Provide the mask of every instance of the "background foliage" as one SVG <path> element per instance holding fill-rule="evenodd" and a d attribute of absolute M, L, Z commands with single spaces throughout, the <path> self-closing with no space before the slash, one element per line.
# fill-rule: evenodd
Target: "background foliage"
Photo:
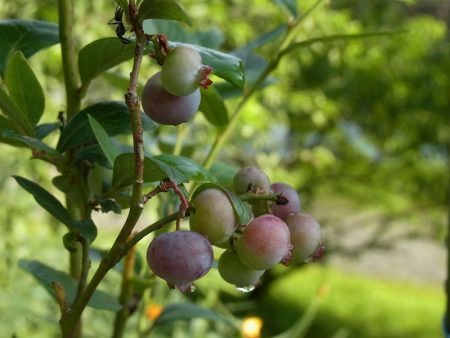
<path fill-rule="evenodd" d="M 306 19 L 298 34 L 304 38 L 379 30 L 406 30 L 396 36 L 326 44 L 316 44 L 286 57 L 264 90 L 247 105 L 237 129 L 221 154 L 220 161 L 237 166 L 255 164 L 263 168 L 274 181 L 283 180 L 295 186 L 301 193 L 305 210 L 315 210 L 328 235 L 329 258 L 349 250 L 334 234 L 336 228 L 347 222 L 350 214 L 370 214 L 370 224 L 393 226 L 399 221 L 405 234 L 442 241 L 445 232 L 449 182 L 448 150 L 450 139 L 448 92 L 449 55 L 448 44 L 449 1 L 370 1 L 334 0 L 318 9 Z M 200 281 L 199 289 L 208 290 L 199 301 L 209 306 L 222 306 L 239 315 L 258 314 L 265 320 L 263 335 L 276 335 L 290 326 L 298 316 L 313 310 L 316 298 L 319 310 L 306 337 L 397 337 L 402 336 L 427 337 L 438 336 L 443 300 L 438 280 L 430 284 L 405 286 L 405 281 L 389 283 L 358 276 L 343 276 L 337 270 L 315 267 L 284 275 L 272 283 L 269 277 L 262 291 L 246 296 L 217 283 L 215 275 Z M 19 258 L 36 258 L 54 263 L 62 231 L 53 220 L 34 206 L 33 202 L 11 179 L 12 174 L 27 176 L 50 189 L 52 173 L 45 164 L 27 160 L 23 150 L 2 145 L 0 185 L 2 196 L 0 252 L 4 258 L 0 264 L 1 281 L 0 332 L 22 336 L 58 336 L 53 314 L 57 305 L 16 265 Z M 261 0 L 187 1 L 182 2 L 193 18 L 194 26 L 182 34 L 188 35 L 200 30 L 213 47 L 243 55 L 242 46 L 262 42 L 256 38 L 263 32 L 273 32 L 266 37 L 273 43 L 261 44 L 245 62 L 248 81 L 277 48 L 278 26 L 293 12 L 278 4 L 293 2 Z M 60 85 L 59 47 L 55 46 L 32 57 L 31 64 L 47 96 L 43 122 L 56 122 L 59 110 L 64 109 L 64 92 Z M 100 37 L 114 37 L 114 30 L 106 24 L 113 16 L 115 5 L 113 1 L 83 1 L 76 1 L 76 42 L 80 47 Z M 121 100 L 131 64 L 125 63 L 92 82 L 84 104 L 110 99 Z M 177 129 L 178 139 L 184 139 L 183 153 L 201 161 L 213 139 L 211 126 L 203 115 L 197 114 L 194 123 Z M 7 1 L 0 7 L 0 17 L 58 21 L 54 1 Z M 146 135 L 146 148 L 155 153 L 174 149 L 176 141 L 172 128 L 160 128 Z M 184 324 L 210 338 L 229 331 L 225 324 L 209 324 L 203 321 L 190 321 L 174 328 L 180 338 Z M 92 336 L 102 336 L 102 326 L 110 314 L 96 311 L 94 323 L 89 329 Z M 236 103 L 234 91 L 218 81 L 217 89 L 226 98 L 229 111 Z M 99 229 L 99 246 L 106 245 L 117 229 L 112 225 Z M 146 62 L 141 77 L 142 82 L 154 72 L 151 62 Z M 118 276 L 111 274 L 105 284 L 115 291 Z M 306 0 L 298 3 L 300 15 L 314 3 Z M 331 287 L 331 292 L 317 295 L 317 288 L 324 283 Z M 147 326 L 145 314 L 129 325 Z M 296 284 L 304 286 L 300 294 L 289 291 Z M 64 269 L 68 262 L 56 260 L 54 266 Z M 268 309 L 279 308 L 279 316 L 271 316 Z M 374 323 L 384 323 L 382 331 L 377 331 Z M 362 224 L 357 222 L 347 232 L 355 231 Z M 165 293 L 172 301 L 181 296 Z M 224 165 L 216 164 L 213 171 L 219 172 Z M 413 307 L 407 300 L 416 295 Z M 388 252 L 384 264 L 390 264 Z M 289 301 L 297 296 L 295 305 Z M 423 308 L 428 309 L 425 319 Z M 360 251 L 370 249 L 369 244 Z"/>

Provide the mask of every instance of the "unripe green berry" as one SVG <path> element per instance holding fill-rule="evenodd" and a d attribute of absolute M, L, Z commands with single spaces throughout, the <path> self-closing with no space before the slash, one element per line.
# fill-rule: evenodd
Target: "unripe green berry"
<path fill-rule="evenodd" d="M 261 170 L 254 166 L 248 166 L 239 170 L 235 175 L 233 179 L 233 189 L 238 196 L 247 192 L 252 192 L 262 194 L 268 194 L 270 191 L 270 182 L 268 176 Z"/>
<path fill-rule="evenodd" d="M 234 252 L 230 250 L 225 250 L 222 254 L 219 259 L 218 264 L 218 271 L 221 276 L 225 281 L 238 287 L 246 287 L 253 286 L 258 283 L 259 279 L 265 271 L 263 270 L 254 270 L 249 268 L 240 260 L 238 255 Z"/>
<path fill-rule="evenodd" d="M 193 92 L 199 88 L 199 86 L 208 87 L 212 82 L 207 78 L 213 69 L 202 64 L 201 56 L 195 49 L 186 45 L 180 45 L 170 50 L 163 64 L 161 71 L 161 82 L 166 91 L 175 96 L 184 96 Z"/>
<path fill-rule="evenodd" d="M 198 194 L 192 202 L 193 211 L 191 213 L 189 221 L 190 229 L 200 233 L 207 237 L 211 244 L 219 245 L 224 244 L 228 241 L 236 228 L 238 223 L 233 207 L 226 194 L 218 189 L 211 188 L 204 190 L 199 194 Z"/>

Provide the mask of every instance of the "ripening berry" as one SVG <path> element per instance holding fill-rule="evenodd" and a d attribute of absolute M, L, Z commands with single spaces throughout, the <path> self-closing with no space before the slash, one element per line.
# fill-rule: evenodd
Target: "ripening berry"
<path fill-rule="evenodd" d="M 227 242 L 237 227 L 238 223 L 232 204 L 225 193 L 218 189 L 210 188 L 203 191 L 195 197 L 191 204 L 193 208 L 189 221 L 190 229 L 204 235 L 209 240 L 211 244 L 215 244 L 219 245 Z"/>
<path fill-rule="evenodd" d="M 162 66 L 161 73 L 161 82 L 166 91 L 175 96 L 185 96 L 195 91 L 201 86 L 206 88 L 213 82 L 207 78 L 213 69 L 211 67 L 203 65 L 200 54 L 193 48 L 186 45 L 180 45 L 170 50 Z"/>
<path fill-rule="evenodd" d="M 262 194 L 268 194 L 270 191 L 270 182 L 268 176 L 261 170 L 254 166 L 249 166 L 241 169 L 236 173 L 233 179 L 233 189 L 238 196 L 247 192 L 252 192 Z"/>
<path fill-rule="evenodd" d="M 283 183 L 273 183 L 271 186 L 271 191 L 276 194 L 280 193 L 290 201 L 284 205 L 278 205 L 273 203 L 271 207 L 272 214 L 284 220 L 289 214 L 296 213 L 300 212 L 301 204 L 300 198 L 298 194 L 293 187 L 287 184 Z"/>
<path fill-rule="evenodd" d="M 267 214 L 254 218 L 245 228 L 242 234 L 235 243 L 235 248 L 242 262 L 251 269 L 260 270 L 265 270 L 270 268 L 280 262 L 287 264 L 291 257 L 291 250 L 292 246 L 290 242 L 290 236 L 288 227 L 280 218 Z"/>
<path fill-rule="evenodd" d="M 263 270 L 254 270 L 249 268 L 244 264 L 243 264 L 238 255 L 234 252 L 230 250 L 225 250 L 222 254 L 219 259 L 218 264 L 218 271 L 221 276 L 225 281 L 238 287 L 247 287 L 256 285 L 259 281 L 259 279 L 265 271 Z"/>
<path fill-rule="evenodd" d="M 307 260 L 315 253 L 321 242 L 321 229 L 319 223 L 310 215 L 302 213 L 288 215 L 285 221 L 289 229 L 290 233 L 291 242 L 293 246 L 291 263 L 293 264 L 303 262 Z"/>
<path fill-rule="evenodd" d="M 153 120 L 158 123 L 166 125 L 177 125 L 188 121 L 196 112 L 200 104 L 201 96 L 199 88 L 185 96 L 175 96 L 167 92 L 162 86 L 160 77 L 162 73 L 158 72 L 149 79 L 146 84 L 142 93 L 142 106 L 145 113 Z"/>
<path fill-rule="evenodd" d="M 154 238 L 150 244 L 147 251 L 147 261 L 150 268 L 157 276 L 167 281 L 169 287 L 178 289 L 184 292 L 190 289 L 191 283 L 205 275 L 211 268 L 213 261 L 213 251 L 211 245 L 205 237 L 198 233 L 190 231 L 180 231 L 164 233 Z"/>

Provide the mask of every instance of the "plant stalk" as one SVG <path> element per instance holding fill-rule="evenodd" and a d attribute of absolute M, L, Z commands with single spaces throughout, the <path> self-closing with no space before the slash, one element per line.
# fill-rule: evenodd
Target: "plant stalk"
<path fill-rule="evenodd" d="M 135 247 L 132 247 L 127 253 L 125 258 L 123 271 L 122 274 L 122 282 L 121 291 L 119 299 L 119 303 L 122 305 L 122 309 L 117 312 L 115 320 L 113 333 L 111 338 L 119 338 L 123 337 L 125 331 L 126 323 L 130 315 L 130 309 L 129 302 L 133 294 L 133 286 L 132 279 L 134 274 L 135 258 Z"/>
<path fill-rule="evenodd" d="M 81 99 L 79 91 L 80 83 L 75 56 L 75 40 L 73 34 L 73 4 L 71 0 L 58 0 L 59 32 L 64 77 L 66 93 L 66 98 L 67 120 L 80 110 Z"/>

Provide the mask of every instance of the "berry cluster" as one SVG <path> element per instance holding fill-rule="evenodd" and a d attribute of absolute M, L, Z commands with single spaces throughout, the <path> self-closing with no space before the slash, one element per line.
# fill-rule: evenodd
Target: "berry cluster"
<path fill-rule="evenodd" d="M 222 188 L 210 186 L 195 194 L 192 201 L 189 223 L 190 231 L 176 231 L 159 235 L 150 243 L 147 253 L 148 264 L 156 275 L 166 280 L 170 287 L 185 291 L 190 289 L 192 282 L 205 275 L 213 264 L 213 252 L 212 245 L 225 249 L 218 260 L 218 271 L 224 280 L 238 287 L 248 287 L 256 285 L 264 272 L 278 264 L 291 265 L 319 258 L 323 253 L 320 225 L 313 217 L 300 211 L 301 204 L 299 196 L 291 186 L 283 183 L 275 183 L 271 184 L 266 174 L 256 167 L 251 166 L 239 170 L 233 179 L 233 190 L 236 197 L 246 201 L 251 209 L 253 216 L 247 224 L 240 224 L 233 202 L 232 193 Z"/>
<path fill-rule="evenodd" d="M 181 45 L 169 50 L 163 64 L 161 71 L 153 75 L 147 82 L 144 87 L 142 95 L 142 106 L 145 113 L 156 122 L 166 125 L 177 125 L 188 121 L 195 113 L 199 108 L 201 97 L 199 87 L 207 87 L 212 83 L 207 76 L 213 71 L 211 67 L 203 65 L 200 54 L 194 49 L 185 45 Z"/>

